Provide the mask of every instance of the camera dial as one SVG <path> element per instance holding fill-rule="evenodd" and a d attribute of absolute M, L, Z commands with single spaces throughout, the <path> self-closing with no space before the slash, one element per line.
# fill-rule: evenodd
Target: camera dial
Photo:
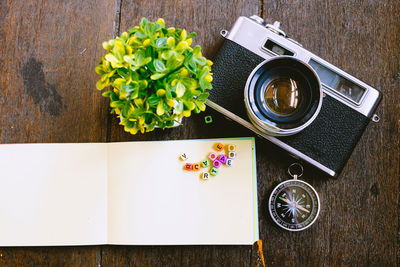
<path fill-rule="evenodd" d="M 265 20 L 260 17 L 256 15 L 252 15 L 251 17 L 250 15 L 250 19 L 251 19 L 257 23 L 263 26 L 266 26 L 266 24 Z"/>

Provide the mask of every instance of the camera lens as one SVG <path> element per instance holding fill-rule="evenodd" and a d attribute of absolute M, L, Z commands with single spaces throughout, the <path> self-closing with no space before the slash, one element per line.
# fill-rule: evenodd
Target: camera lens
<path fill-rule="evenodd" d="M 267 85 L 264 92 L 264 99 L 267 105 L 272 111 L 281 115 L 290 115 L 295 111 L 298 106 L 299 102 L 299 90 L 296 81 L 288 77 L 282 77 L 273 80 L 269 83 Z"/>
<path fill-rule="evenodd" d="M 246 84 L 245 93 L 245 104 L 250 119 L 256 127 L 265 132 L 272 135 L 282 136 L 294 134 L 300 131 L 309 125 L 316 117 L 321 107 L 322 101 L 320 85 L 319 79 L 311 67 L 291 56 L 279 56 L 266 61 L 256 67 L 250 75 Z"/>

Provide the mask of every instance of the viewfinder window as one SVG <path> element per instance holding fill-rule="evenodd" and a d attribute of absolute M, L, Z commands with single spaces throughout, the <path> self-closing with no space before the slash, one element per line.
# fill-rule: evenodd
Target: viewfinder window
<path fill-rule="evenodd" d="M 347 79 L 343 77 L 319 63 L 312 59 L 308 62 L 314 69 L 317 73 L 322 83 L 327 86 L 338 92 L 342 95 L 358 104 L 359 104 L 366 90 L 355 84 Z"/>
<path fill-rule="evenodd" d="M 264 45 L 264 48 L 270 51 L 275 54 L 280 55 L 285 55 L 292 56 L 295 54 L 290 51 L 286 49 L 272 41 L 268 39 Z"/>

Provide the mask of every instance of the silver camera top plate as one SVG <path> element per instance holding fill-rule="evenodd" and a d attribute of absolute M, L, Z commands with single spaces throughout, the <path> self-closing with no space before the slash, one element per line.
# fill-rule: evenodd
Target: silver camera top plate
<path fill-rule="evenodd" d="M 381 93 L 376 89 L 370 86 L 303 48 L 298 42 L 286 37 L 285 33 L 279 29 L 279 23 L 274 23 L 273 25 L 267 24 L 260 18 L 253 16 L 249 18 L 241 16 L 237 20 L 229 32 L 224 30 L 220 32 L 224 37 L 240 45 L 263 58 L 268 59 L 286 52 L 288 54 L 312 66 L 320 77 L 323 92 L 343 103 L 367 117 L 372 118 L 375 110 L 381 98 Z M 275 46 L 270 50 L 265 46 L 268 42 Z"/>

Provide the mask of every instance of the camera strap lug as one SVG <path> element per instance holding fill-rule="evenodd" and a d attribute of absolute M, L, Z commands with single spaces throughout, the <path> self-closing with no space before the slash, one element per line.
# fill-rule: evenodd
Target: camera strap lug
<path fill-rule="evenodd" d="M 225 38 L 226 38 L 226 37 L 229 33 L 227 30 L 223 29 L 220 31 L 221 36 Z"/>
<path fill-rule="evenodd" d="M 374 114 L 371 119 L 372 121 L 376 123 L 380 121 L 380 117 L 376 114 Z"/>

